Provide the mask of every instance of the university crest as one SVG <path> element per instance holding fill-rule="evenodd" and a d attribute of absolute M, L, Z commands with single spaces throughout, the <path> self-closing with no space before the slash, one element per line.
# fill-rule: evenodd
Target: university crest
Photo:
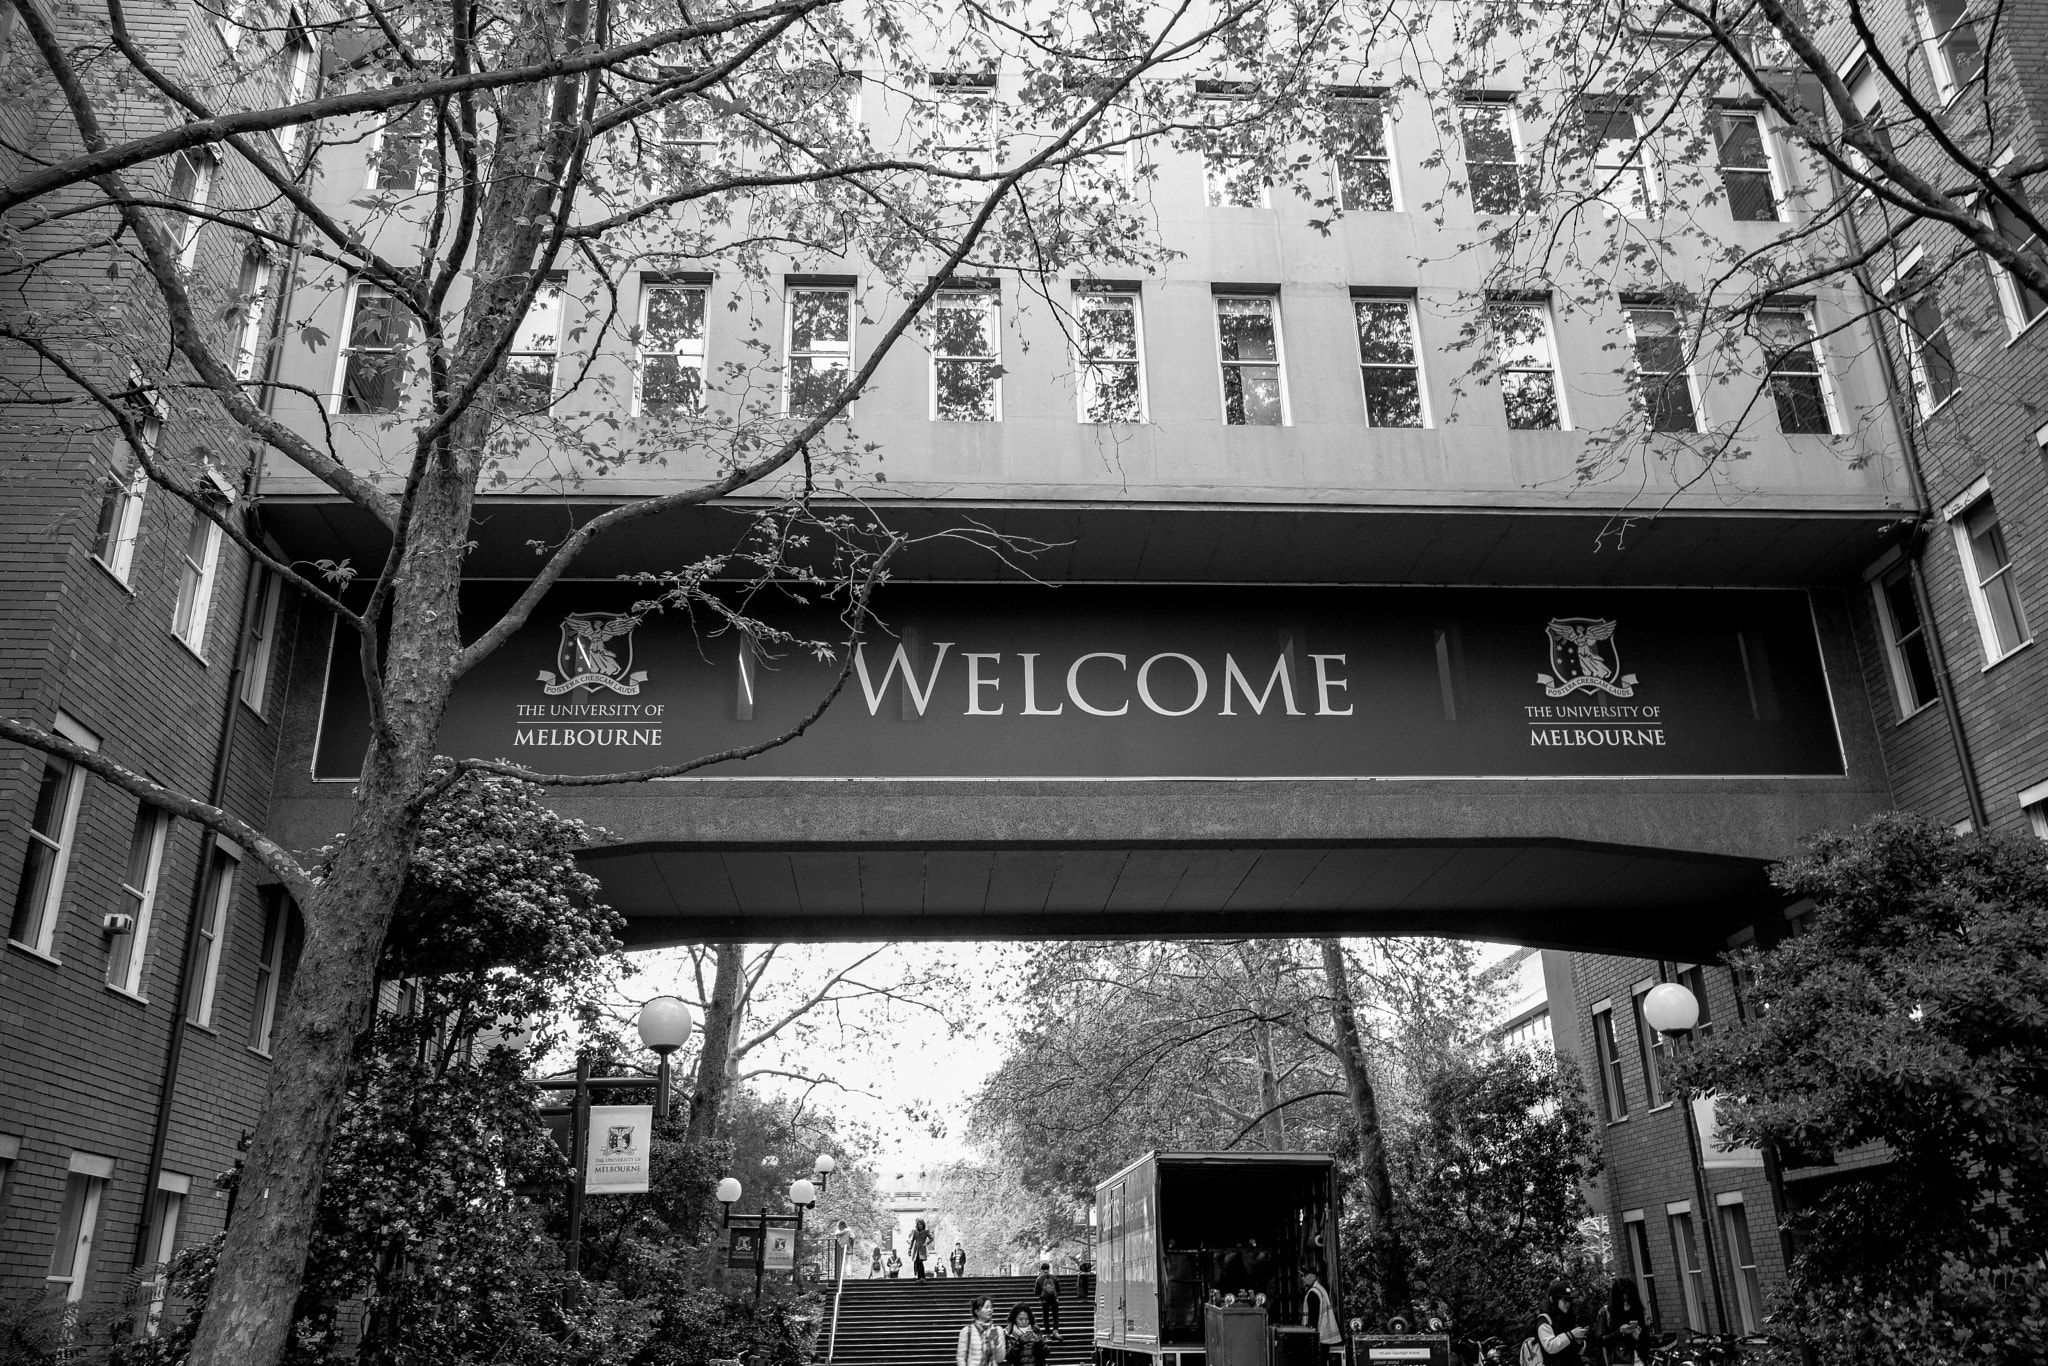
<path fill-rule="evenodd" d="M 1601 692 L 1623 698 L 1632 696 L 1637 676 L 1621 673 L 1617 648 L 1614 641 L 1617 622 L 1587 618 L 1551 619 L 1546 630 L 1552 672 L 1537 675 L 1548 696 L 1558 698 L 1576 691 Z"/>
<path fill-rule="evenodd" d="M 628 613 L 573 613 L 563 618 L 556 662 L 559 673 L 541 670 L 538 676 L 548 696 L 558 695 L 579 688 L 606 688 L 625 696 L 637 695 L 648 674 L 632 671 L 633 633 L 641 619 Z"/>

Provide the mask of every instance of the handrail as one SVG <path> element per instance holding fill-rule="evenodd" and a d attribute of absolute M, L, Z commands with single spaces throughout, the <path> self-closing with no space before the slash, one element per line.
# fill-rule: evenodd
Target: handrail
<path fill-rule="evenodd" d="M 836 1268 L 835 1287 L 825 1360 L 829 1364 L 834 1358 L 841 1297 L 843 1296 L 848 1248 L 834 1241 Z"/>

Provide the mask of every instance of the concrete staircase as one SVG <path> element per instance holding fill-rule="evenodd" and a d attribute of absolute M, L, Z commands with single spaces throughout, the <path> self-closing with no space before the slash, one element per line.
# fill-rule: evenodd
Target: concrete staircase
<path fill-rule="evenodd" d="M 953 1366 L 958 1329 L 967 1321 L 969 1301 L 980 1294 L 994 1297 L 997 1323 L 1004 1323 L 1014 1305 L 1025 1302 L 1038 1316 L 1033 1277 L 976 1277 L 918 1280 L 907 1278 L 846 1281 L 844 1288 L 832 1366 Z M 1080 1296 L 1075 1275 L 1060 1279 L 1061 1341 L 1049 1343 L 1048 1366 L 1084 1366 L 1092 1360 L 1093 1295 Z"/>

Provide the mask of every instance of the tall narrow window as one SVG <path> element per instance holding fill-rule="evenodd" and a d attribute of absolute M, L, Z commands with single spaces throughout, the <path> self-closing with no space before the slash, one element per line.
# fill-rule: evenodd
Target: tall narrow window
<path fill-rule="evenodd" d="M 1122 292 L 1089 292 L 1078 295 L 1076 322 L 1079 380 L 1079 413 L 1081 422 L 1095 424 L 1144 422 L 1145 410 L 1142 365 L 1142 336 L 1138 294 Z"/>
<path fill-rule="evenodd" d="M 1388 138 L 1386 102 L 1379 94 L 1345 94 L 1332 99 L 1330 106 L 1332 126 L 1336 139 L 1336 167 L 1341 206 L 1347 211 L 1394 211 L 1397 203 Z"/>
<path fill-rule="evenodd" d="M 1885 642 L 1901 720 L 1937 700 L 1938 692 L 1929 644 L 1910 569 L 1902 563 L 1885 572 L 1873 583 L 1878 616 Z"/>
<path fill-rule="evenodd" d="M 1731 217 L 1737 221 L 1777 221 L 1780 216 L 1776 174 L 1760 115 L 1752 111 L 1718 110 L 1713 114 L 1718 164 Z"/>
<path fill-rule="evenodd" d="M 1001 420 L 1000 297 L 994 288 L 944 289 L 934 298 L 932 324 L 932 419 L 940 421 L 989 422 Z"/>
<path fill-rule="evenodd" d="M 181 1174 L 165 1172 L 161 1174 L 159 1187 L 150 1205 L 144 1266 L 154 1271 L 142 1288 L 137 1326 L 145 1337 L 156 1337 L 161 1330 L 163 1314 L 169 1298 L 169 1265 L 176 1253 L 183 1212 L 190 1186 L 190 1178 Z"/>
<path fill-rule="evenodd" d="M 1493 339 L 1501 392 L 1509 428 L 1521 430 L 1559 429 L 1565 426 L 1547 305 L 1534 302 L 1496 302 L 1488 305 L 1487 315 Z"/>
<path fill-rule="evenodd" d="M 1647 1317 L 1646 1328 L 1656 1331 L 1661 1325 L 1661 1312 L 1656 1294 L 1656 1282 L 1645 1221 L 1641 1213 L 1636 1212 L 1633 1217 L 1624 1216 L 1625 1239 L 1630 1261 L 1630 1272 L 1636 1283 Z"/>
<path fill-rule="evenodd" d="M 551 280 L 542 283 L 515 332 L 502 370 L 517 397 L 516 401 L 531 410 L 545 409 L 552 401 L 557 378 L 565 290 L 561 281 Z"/>
<path fill-rule="evenodd" d="M 1649 217 L 1652 211 L 1651 190 L 1638 121 L 1633 110 L 1623 107 L 1595 105 L 1582 108 L 1581 118 L 1592 167 L 1592 191 L 1607 206 L 1609 213 L 1633 217 Z"/>
<path fill-rule="evenodd" d="M 171 201 L 189 206 L 193 212 L 179 216 L 170 224 L 180 269 L 190 270 L 196 257 L 199 235 L 206 220 L 201 215 L 207 207 L 218 164 L 212 153 L 204 149 L 189 149 L 178 154 L 174 160 L 168 197 Z"/>
<path fill-rule="evenodd" d="M 78 1303 L 85 1294 L 103 1196 L 112 1172 L 112 1159 L 74 1152 L 59 1209 L 57 1231 L 45 1279 L 69 1303 Z"/>
<path fill-rule="evenodd" d="M 1763 344 L 1768 368 L 1768 381 L 1782 432 L 1789 434 L 1825 434 L 1833 432 L 1827 381 L 1819 356 L 1811 314 L 1807 309 L 1760 311 L 1756 316 L 1758 333 Z"/>
<path fill-rule="evenodd" d="M 850 370 L 853 324 L 851 290 L 842 288 L 793 288 L 789 295 L 786 407 L 791 416 L 813 416 L 823 411 L 843 387 Z"/>
<path fill-rule="evenodd" d="M 702 412 L 705 379 L 706 291 L 702 286 L 659 283 L 646 285 L 642 290 L 639 347 L 640 369 L 638 395 L 639 412 L 663 417 L 693 415 Z"/>
<path fill-rule="evenodd" d="M 1653 1110 L 1669 1102 L 1663 1080 L 1668 1042 L 1660 1032 L 1651 1027 L 1644 1014 L 1643 1001 L 1650 984 L 1645 983 L 1631 994 L 1632 1018 L 1639 1046 L 1639 1061 L 1644 1073 L 1647 1104 Z"/>
<path fill-rule="evenodd" d="M 267 895 L 262 942 L 259 958 L 249 1040 L 249 1047 L 267 1055 L 271 1051 L 272 1035 L 283 982 L 286 943 L 292 904 L 280 890 Z"/>
<path fill-rule="evenodd" d="M 938 165 L 974 174 L 987 174 L 994 169 L 996 141 L 996 83 L 993 74 L 962 72 L 931 72 L 928 79 L 933 98 L 933 153 Z"/>
<path fill-rule="evenodd" d="M 1927 416 L 1945 403 L 1959 385 L 1948 323 L 1940 301 L 1938 282 L 1922 269 L 1909 270 L 1891 293 L 1920 412 Z"/>
<path fill-rule="evenodd" d="M 295 25 L 283 54 L 282 103 L 287 106 L 300 103 L 310 98 L 313 88 L 317 54 L 312 35 L 302 27 Z M 278 130 L 276 135 L 280 148 L 288 159 L 295 154 L 308 127 L 303 124 L 293 124 Z M 297 21 L 296 11 L 292 18 Z"/>
<path fill-rule="evenodd" d="M 2048 296 L 1994 262 L 1990 266 L 2010 329 L 2015 335 L 2048 311 Z M 1986 198 L 1980 212 L 2015 254 L 2030 261 L 2038 268 L 2048 268 L 2048 247 L 2006 203 L 1995 198 Z M 2031 201 L 2016 187 L 2012 194 L 2032 209 Z"/>
<path fill-rule="evenodd" d="M 360 282 L 351 290 L 335 409 L 339 413 L 385 413 L 397 410 L 404 380 L 405 356 L 412 339 L 411 319 L 400 302 L 379 286 Z"/>
<path fill-rule="evenodd" d="M 190 1001 L 187 1018 L 190 1024 L 211 1029 L 219 969 L 239 868 L 235 855 L 217 841 L 210 852 L 205 884 L 197 912 L 199 920 L 193 942 L 192 958 L 187 967 Z"/>
<path fill-rule="evenodd" d="M 1951 521 L 1988 664 L 1998 661 L 2027 643 L 2030 637 L 2006 539 L 1996 508 L 1987 492 Z"/>
<path fill-rule="evenodd" d="M 1270 206 L 1270 183 L 1257 156 L 1243 149 L 1257 131 L 1242 126 L 1256 88 L 1247 82 L 1211 80 L 1196 83 L 1205 122 L 1211 127 L 1225 130 L 1224 145 L 1206 153 L 1204 171 L 1205 200 L 1210 207 L 1266 208 Z"/>
<path fill-rule="evenodd" d="M 1694 1040 L 1702 1041 L 1711 1037 L 1715 1028 L 1706 981 L 1704 965 L 1679 965 L 1675 975 L 1677 981 L 1691 992 L 1698 1006 L 1698 1015 L 1692 1034 Z"/>
<path fill-rule="evenodd" d="M 1490 101 L 1461 104 L 1458 110 L 1471 199 L 1474 209 L 1482 215 L 1501 215 L 1515 212 L 1521 205 L 1524 192 L 1512 104 L 1507 101 Z"/>
<path fill-rule="evenodd" d="M 241 701 L 259 716 L 265 716 L 284 582 L 280 575 L 259 566 L 253 570 L 257 577 L 256 589 L 257 599 L 251 618 L 251 629 L 240 694 Z"/>
<path fill-rule="evenodd" d="M 26 829 L 26 840 L 9 930 L 9 939 L 46 955 L 53 951 L 54 937 L 83 790 L 84 773 L 67 760 L 52 756 L 45 758 Z M 61 735 L 89 749 L 97 749 L 96 738 L 60 715 L 53 728 Z"/>
<path fill-rule="evenodd" d="M 1610 1122 L 1625 1118 L 1628 1114 L 1628 1104 L 1611 1006 L 1592 1011 L 1591 1018 L 1602 1096 L 1607 1117 Z"/>
<path fill-rule="evenodd" d="M 149 475 L 143 461 L 124 441 L 113 460 L 102 491 L 94 538 L 93 556 L 120 580 L 127 583 Z M 159 410 L 152 403 L 140 407 L 135 414 L 142 447 L 153 458 L 161 440 L 162 422 Z"/>
<path fill-rule="evenodd" d="M 1231 425 L 1284 425 L 1285 419 L 1283 376 L 1276 297 L 1269 295 L 1216 296 L 1215 306 L 1225 423 Z"/>
<path fill-rule="evenodd" d="M 1632 383 L 1652 431 L 1696 431 L 1698 423 L 1681 321 L 1675 309 L 1631 306 L 1626 311 L 1633 358 Z"/>
<path fill-rule="evenodd" d="M 173 633 L 195 653 L 203 654 L 217 575 L 221 531 L 218 524 L 195 510 L 182 557 L 180 582 L 172 622 Z"/>
<path fill-rule="evenodd" d="M 1369 426 L 1419 428 L 1425 425 L 1413 299 L 1353 298 L 1366 417 Z"/>
<path fill-rule="evenodd" d="M 126 919 L 126 928 L 116 928 L 109 938 L 106 982 L 111 986 L 136 996 L 145 995 L 148 947 L 157 895 L 160 866 L 170 824 L 169 816 L 159 808 L 144 804 L 139 807 L 131 838 L 124 875 L 111 912 Z"/>
<path fill-rule="evenodd" d="M 1691 1215 L 1688 1211 L 1668 1212 L 1674 1259 L 1678 1269 L 1688 1329 L 1694 1334 L 1706 1332 L 1705 1302 L 1702 1293 L 1703 1271 Z"/>
<path fill-rule="evenodd" d="M 234 374 L 236 379 L 245 383 L 255 378 L 263 348 L 262 337 L 273 271 L 270 260 L 253 251 L 245 256 L 236 289 L 233 318 L 236 327 Z"/>
<path fill-rule="evenodd" d="M 2048 842 L 2048 782 L 2041 782 L 2019 793 L 2019 802 L 2031 832 L 2038 839 Z M 0 1169 L 0 1179 L 4 1179 L 4 1169 Z M 0 1192 L 0 1197 L 4 1197 L 4 1192 Z"/>
<path fill-rule="evenodd" d="M 1983 50 L 1976 31 L 1976 21 L 1969 17 L 1969 0 L 1923 0 L 1915 6 L 1922 31 L 1931 72 L 1942 98 L 1946 101 L 1978 77 L 1984 66 Z"/>
<path fill-rule="evenodd" d="M 1734 1199 L 1720 1205 L 1722 1236 L 1733 1271 L 1741 1330 L 1745 1334 L 1755 1334 L 1761 1330 L 1764 1306 L 1761 1282 L 1743 1203 Z"/>

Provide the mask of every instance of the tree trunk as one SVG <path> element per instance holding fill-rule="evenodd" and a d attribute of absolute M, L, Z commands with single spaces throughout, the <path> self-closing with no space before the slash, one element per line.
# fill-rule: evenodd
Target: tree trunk
<path fill-rule="evenodd" d="M 1262 1020 L 1257 1026 L 1255 1035 L 1260 1087 L 1260 1108 L 1265 1117 L 1261 1123 L 1263 1142 L 1268 1151 L 1284 1151 L 1286 1146 L 1284 1111 L 1280 1109 L 1281 1101 L 1271 1024 Z"/>
<path fill-rule="evenodd" d="M 1357 1131 L 1361 1187 L 1381 1304 L 1388 1310 L 1405 1305 L 1408 1295 L 1405 1256 L 1393 1221 L 1394 1199 L 1375 1093 L 1360 1032 L 1341 941 L 1333 938 L 1319 939 L 1329 994 L 1333 1031 Z"/>
<path fill-rule="evenodd" d="M 725 1096 L 731 1085 L 731 1052 L 741 1023 L 738 1018 L 745 973 L 744 946 L 737 944 L 714 945 L 715 973 L 713 991 L 704 1019 L 702 1048 L 689 1115 L 687 1134 L 692 1144 L 706 1142 L 715 1136 Z"/>

